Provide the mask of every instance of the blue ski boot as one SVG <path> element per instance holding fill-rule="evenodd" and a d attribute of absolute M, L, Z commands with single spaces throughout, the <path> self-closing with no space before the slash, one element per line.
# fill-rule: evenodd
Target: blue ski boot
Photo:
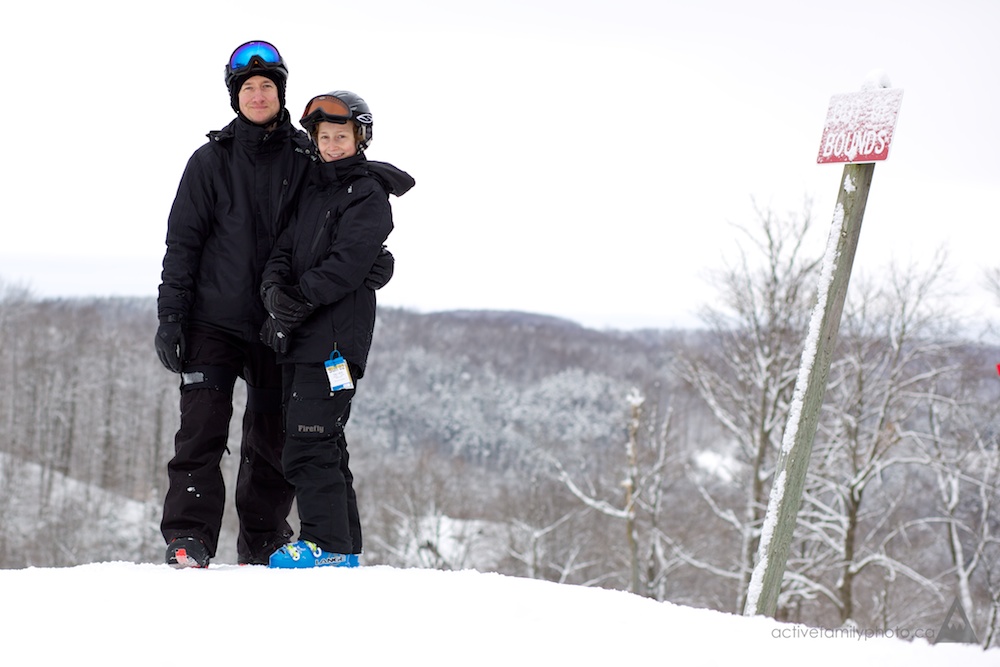
<path fill-rule="evenodd" d="M 270 556 L 268 566 L 270 568 L 303 568 L 326 567 L 356 567 L 360 564 L 357 554 L 345 554 L 333 553 L 325 551 L 312 542 L 301 540 L 284 546 Z"/>

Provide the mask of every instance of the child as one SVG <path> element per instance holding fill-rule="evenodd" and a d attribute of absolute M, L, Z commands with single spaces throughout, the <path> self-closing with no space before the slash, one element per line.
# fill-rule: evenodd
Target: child
<path fill-rule="evenodd" d="M 279 238 L 262 275 L 261 294 L 269 315 L 260 337 L 278 353 L 278 361 L 282 364 L 286 431 L 281 463 L 287 480 L 294 485 L 300 521 L 299 541 L 280 547 L 269 559 L 269 568 L 297 568 L 327 566 L 357 566 L 362 547 L 361 530 L 344 432 L 357 382 L 363 377 L 374 330 L 376 305 L 375 292 L 364 283 L 393 226 L 388 194 L 402 195 L 414 185 L 412 177 L 391 165 L 367 160 L 364 154 L 372 139 L 372 114 L 364 100 L 349 91 L 336 91 L 312 98 L 299 121 L 312 138 L 320 159 L 300 200 L 293 220 Z"/>

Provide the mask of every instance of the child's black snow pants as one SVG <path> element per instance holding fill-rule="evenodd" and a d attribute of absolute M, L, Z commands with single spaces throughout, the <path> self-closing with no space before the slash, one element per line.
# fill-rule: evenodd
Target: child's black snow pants
<path fill-rule="evenodd" d="M 309 364 L 288 364 L 284 366 L 286 426 L 286 438 L 282 458 L 283 469 L 286 479 L 293 484 L 300 521 L 300 539 L 312 541 L 326 551 L 345 554 L 362 553 L 361 529 L 344 431 L 355 389 L 332 391 L 323 363 Z"/>

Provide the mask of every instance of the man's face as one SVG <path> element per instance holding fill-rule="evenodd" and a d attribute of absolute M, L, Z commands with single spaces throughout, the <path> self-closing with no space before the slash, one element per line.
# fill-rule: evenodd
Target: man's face
<path fill-rule="evenodd" d="M 240 88 L 238 97 L 240 111 L 251 122 L 262 125 L 267 123 L 276 117 L 280 110 L 280 104 L 277 87 L 271 79 L 260 75 L 256 75 L 247 79 Z"/>

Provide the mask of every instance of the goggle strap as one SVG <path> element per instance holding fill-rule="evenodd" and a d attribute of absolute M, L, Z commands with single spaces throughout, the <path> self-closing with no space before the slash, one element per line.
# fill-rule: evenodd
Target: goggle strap
<path fill-rule="evenodd" d="M 317 110 L 300 118 L 300 123 L 304 126 L 314 125 L 324 121 L 339 124 L 345 124 L 351 121 L 353 119 L 347 117 L 330 115 L 321 110 Z"/>

